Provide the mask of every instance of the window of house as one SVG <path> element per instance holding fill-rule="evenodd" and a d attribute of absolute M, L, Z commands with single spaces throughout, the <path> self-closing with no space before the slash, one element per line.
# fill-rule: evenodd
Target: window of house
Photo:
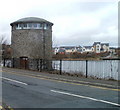
<path fill-rule="evenodd" d="M 82 50 L 85 51 L 85 49 Z"/>
<path fill-rule="evenodd" d="M 99 48 L 99 45 L 97 45 L 97 48 Z"/>

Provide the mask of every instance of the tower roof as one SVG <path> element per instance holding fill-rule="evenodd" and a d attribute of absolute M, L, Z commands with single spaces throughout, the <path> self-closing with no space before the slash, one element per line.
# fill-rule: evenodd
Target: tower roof
<path fill-rule="evenodd" d="M 36 17 L 25 17 L 27 18 L 23 18 L 11 23 L 10 25 L 12 26 L 13 24 L 22 23 L 48 23 L 52 25 L 54 24 L 44 19 Z"/>

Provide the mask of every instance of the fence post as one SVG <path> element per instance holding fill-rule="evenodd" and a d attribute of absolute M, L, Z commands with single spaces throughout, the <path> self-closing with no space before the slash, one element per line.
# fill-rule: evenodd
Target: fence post
<path fill-rule="evenodd" d="M 86 79 L 88 76 L 88 60 L 86 60 Z"/>
<path fill-rule="evenodd" d="M 39 72 L 39 59 L 36 59 L 37 65 L 37 69 Z"/>
<path fill-rule="evenodd" d="M 40 72 L 42 72 L 42 59 L 40 59 Z"/>
<path fill-rule="evenodd" d="M 5 57 L 3 60 L 3 65 L 5 68 Z"/>
<path fill-rule="evenodd" d="M 60 60 L 60 76 L 62 73 L 62 60 Z"/>
<path fill-rule="evenodd" d="M 12 66 L 14 69 L 14 58 L 12 58 Z"/>

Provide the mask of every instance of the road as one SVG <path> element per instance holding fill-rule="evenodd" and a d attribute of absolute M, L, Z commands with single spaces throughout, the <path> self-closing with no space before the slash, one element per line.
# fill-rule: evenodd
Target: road
<path fill-rule="evenodd" d="M 10 107 L 14 109 L 15 108 L 114 108 L 112 109 L 117 110 L 120 106 L 118 103 L 118 94 L 120 91 L 120 89 L 111 88 L 96 86 L 89 85 L 85 83 L 79 83 L 71 82 L 63 80 L 59 80 L 59 79 L 54 77 L 54 79 L 51 78 L 52 75 L 46 76 L 48 75 L 43 73 L 41 74 L 37 73 L 33 71 L 28 71 L 16 69 L 10 69 L 4 68 L 2 72 L 2 94 L 3 102 L 10 106 Z"/>

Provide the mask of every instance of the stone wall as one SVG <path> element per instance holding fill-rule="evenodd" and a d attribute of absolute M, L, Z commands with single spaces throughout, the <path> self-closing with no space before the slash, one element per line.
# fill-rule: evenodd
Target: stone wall
<path fill-rule="evenodd" d="M 51 30 L 46 30 L 42 31 L 44 30 L 26 29 L 28 30 L 12 30 L 12 56 L 15 58 L 26 57 L 35 59 L 33 58 L 45 59 L 43 58 L 47 59 L 51 59 L 52 57 L 52 34 Z"/>

